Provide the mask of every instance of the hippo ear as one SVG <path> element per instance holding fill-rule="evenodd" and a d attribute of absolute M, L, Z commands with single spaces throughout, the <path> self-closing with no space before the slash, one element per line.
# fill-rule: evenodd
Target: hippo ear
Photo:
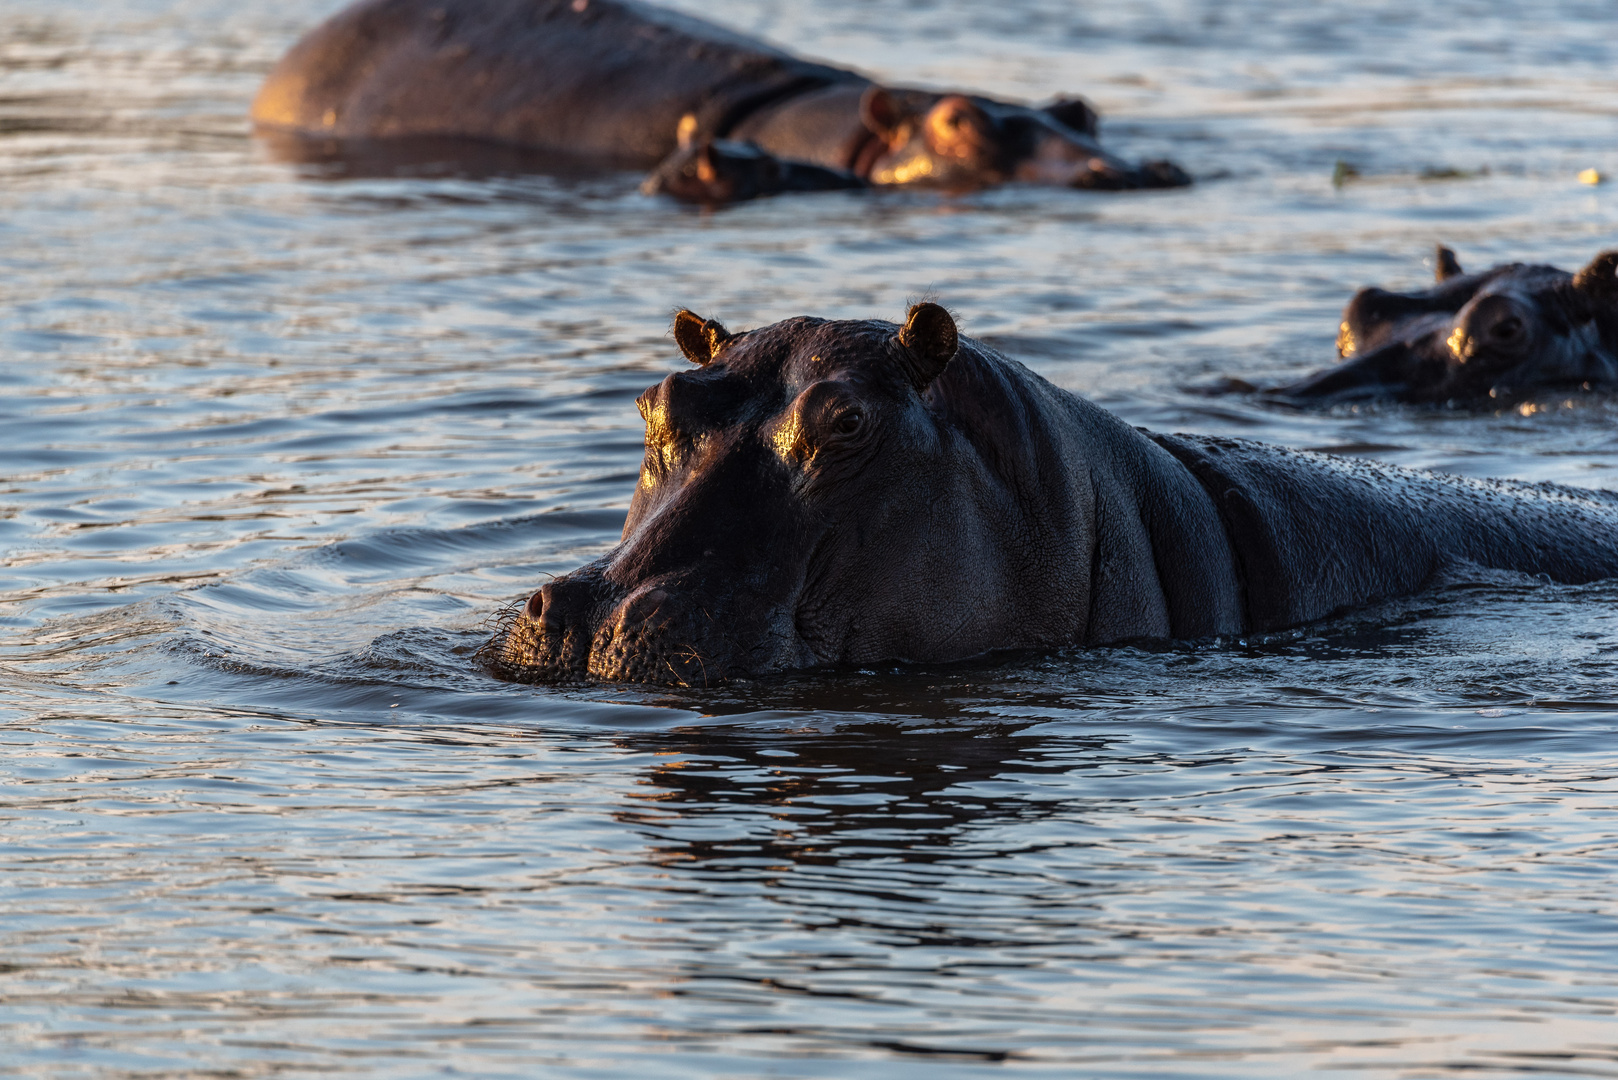
<path fill-rule="evenodd" d="M 958 351 L 959 337 L 955 322 L 948 312 L 938 304 L 925 302 L 911 306 L 906 322 L 896 336 L 902 347 L 902 363 L 909 378 L 918 391 L 924 392 L 945 369 Z"/>
<path fill-rule="evenodd" d="M 1440 243 L 1436 248 L 1435 257 L 1435 281 L 1441 283 L 1451 278 L 1460 276 L 1464 273 L 1453 251 Z"/>
<path fill-rule="evenodd" d="M 897 136 L 906 119 L 904 111 L 897 99 L 885 88 L 873 84 L 863 92 L 860 102 L 860 117 L 865 126 L 873 133 L 890 142 Z"/>
<path fill-rule="evenodd" d="M 1087 102 L 1080 98 L 1060 97 L 1048 105 L 1044 106 L 1043 111 L 1059 122 L 1075 131 L 1095 138 L 1098 133 L 1098 117 L 1095 111 Z"/>
<path fill-rule="evenodd" d="M 735 336 L 716 321 L 704 319 L 687 309 L 682 309 L 675 314 L 673 322 L 673 335 L 683 354 L 690 361 L 699 365 L 706 365 L 712 361 L 722 346 Z"/>
<path fill-rule="evenodd" d="M 1610 250 L 1600 254 L 1574 276 L 1572 282 L 1574 288 L 1589 300 L 1595 309 L 1610 311 L 1618 307 L 1618 250 Z"/>

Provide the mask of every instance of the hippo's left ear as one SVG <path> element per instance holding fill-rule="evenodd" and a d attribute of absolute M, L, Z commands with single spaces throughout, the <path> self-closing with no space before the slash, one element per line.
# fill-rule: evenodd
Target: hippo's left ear
<path fill-rule="evenodd" d="M 1599 254 L 1589 264 L 1574 275 L 1572 283 L 1574 288 L 1586 297 L 1595 308 L 1612 310 L 1618 307 L 1618 250 L 1611 250 Z"/>
<path fill-rule="evenodd" d="M 924 392 L 945 369 L 956 354 L 959 346 L 959 336 L 955 322 L 948 312 L 938 304 L 924 301 L 911 307 L 906 322 L 896 336 L 901 347 L 901 361 L 911 382 L 919 392 Z"/>
<path fill-rule="evenodd" d="M 1435 250 L 1435 282 L 1441 283 L 1451 278 L 1463 275 L 1463 271 L 1454 252 L 1442 244 L 1438 244 Z"/>
<path fill-rule="evenodd" d="M 672 331 L 675 339 L 686 359 L 698 365 L 706 365 L 712 361 L 722 346 L 735 336 L 716 321 L 704 319 L 687 309 L 682 309 L 674 315 Z"/>

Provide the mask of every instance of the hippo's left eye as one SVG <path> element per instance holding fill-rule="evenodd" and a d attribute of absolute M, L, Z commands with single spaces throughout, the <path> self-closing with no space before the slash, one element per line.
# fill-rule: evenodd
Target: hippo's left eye
<path fill-rule="evenodd" d="M 849 409 L 837 415 L 833 422 L 832 429 L 838 435 L 847 436 L 852 435 L 861 429 L 864 421 L 863 414 L 857 409 Z"/>
<path fill-rule="evenodd" d="M 1520 337 L 1524 329 L 1524 324 L 1520 318 L 1512 316 L 1500 320 L 1492 326 L 1490 332 L 1492 337 L 1502 342 L 1511 342 Z"/>

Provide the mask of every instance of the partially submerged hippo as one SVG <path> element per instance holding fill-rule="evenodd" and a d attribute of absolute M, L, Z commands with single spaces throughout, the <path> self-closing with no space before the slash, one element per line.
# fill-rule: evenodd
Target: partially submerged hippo
<path fill-rule="evenodd" d="M 1379 398 L 1412 403 L 1480 404 L 1550 389 L 1618 389 L 1618 251 L 1604 252 L 1576 274 L 1545 265 L 1503 264 L 1478 273 L 1464 274 L 1453 252 L 1441 245 L 1437 250 L 1435 286 L 1407 294 L 1366 287 L 1355 294 L 1344 310 L 1338 334 L 1339 365 L 1267 393 L 1288 401 L 1331 404 Z"/>
<path fill-rule="evenodd" d="M 880 87 L 852 71 L 803 60 L 702 20 L 631 0 L 360 0 L 304 36 L 274 68 L 252 104 L 252 118 L 261 128 L 337 141 L 459 137 L 532 147 L 649 169 L 681 147 L 719 140 L 750 144 L 767 157 L 853 175 L 860 183 L 974 186 L 1014 180 L 1087 188 L 1177 187 L 1190 181 L 1180 169 L 1162 161 L 1135 167 L 1103 151 L 1096 140 L 1096 115 L 1083 101 L 1063 99 L 1041 110 L 973 95 Z"/>
<path fill-rule="evenodd" d="M 691 125 L 682 124 L 680 146 L 659 164 L 640 186 L 644 194 L 665 194 L 686 201 L 714 205 L 788 192 L 859 189 L 871 186 L 868 181 L 851 171 L 778 158 L 765 152 L 753 144 L 731 140 L 697 139 L 688 133 Z"/>
<path fill-rule="evenodd" d="M 486 653 L 498 674 L 529 681 L 592 678 L 696 685 L 820 664 L 957 660 L 997 650 L 1154 638 L 1195 638 L 1293 626 L 1350 606 L 1416 591 L 1447 565 L 1463 561 L 1578 583 L 1618 574 L 1618 494 L 1519 483 L 1471 481 L 1228 439 L 1144 433 L 966 337 L 943 308 L 925 302 L 912 308 L 904 325 L 797 318 L 736 335 L 685 310 L 676 315 L 673 336 L 697 370 L 672 374 L 640 396 L 647 451 L 620 543 L 609 554 L 544 586 L 510 617 Z"/>

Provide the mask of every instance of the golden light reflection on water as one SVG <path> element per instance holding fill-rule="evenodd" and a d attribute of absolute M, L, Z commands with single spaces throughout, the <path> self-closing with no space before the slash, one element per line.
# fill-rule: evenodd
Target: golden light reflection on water
<path fill-rule="evenodd" d="M 667 335 L 669 308 L 688 303 L 752 326 L 793 315 L 884 317 L 932 289 L 975 335 L 1141 426 L 1264 439 L 1468 474 L 1618 486 L 1617 406 L 1600 395 L 1477 417 L 1366 406 L 1320 416 L 1180 393 L 1211 376 L 1278 384 L 1329 363 L 1341 307 L 1357 286 L 1422 287 L 1421 258 L 1443 239 L 1472 267 L 1519 259 L 1580 266 L 1618 225 L 1618 189 L 1577 185 L 1574 166 L 1618 172 L 1609 132 L 1618 40 L 1584 9 L 1491 3 L 1466 21 L 1439 7 L 1352 5 L 776 4 L 721 0 L 691 10 L 914 85 L 979 87 L 1033 101 L 1086 91 L 1104 111 L 1103 142 L 1127 157 L 1176 157 L 1204 181 L 1192 190 L 1119 196 L 1012 188 L 961 197 L 889 192 L 786 198 L 701 216 L 636 194 L 637 175 L 379 172 L 370 163 L 280 165 L 247 138 L 246 105 L 280 50 L 337 4 L 16 2 L 0 26 L 0 232 L 4 488 L 0 493 L 0 803 L 0 941 L 7 1064 L 43 1076 L 434 1072 L 527 1076 L 582 1066 L 609 1076 L 753 1076 L 794 1064 L 810 1071 L 1284 1076 L 1608 1068 L 1617 989 L 1607 952 L 1617 845 L 1615 589 L 1488 580 L 1240 646 L 1075 651 L 939 670 L 855 669 L 703 694 L 495 684 L 470 661 L 490 613 L 616 544 L 645 447 L 631 401 L 683 363 Z M 1331 188 L 1332 163 L 1348 154 L 1362 182 Z M 1424 169 L 1490 175 L 1424 185 Z M 803 433 L 783 424 L 771 446 L 790 454 Z"/>

